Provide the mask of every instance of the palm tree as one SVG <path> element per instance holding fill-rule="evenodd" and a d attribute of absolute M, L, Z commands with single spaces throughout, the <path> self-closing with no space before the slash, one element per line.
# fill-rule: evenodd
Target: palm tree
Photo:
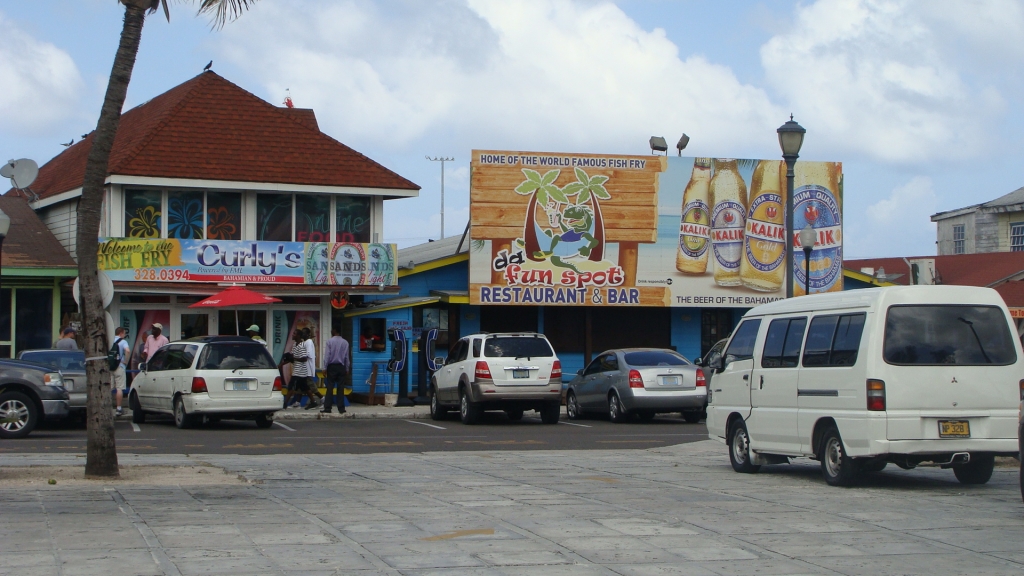
<path fill-rule="evenodd" d="M 118 0 L 125 8 L 123 27 L 86 167 L 82 194 L 78 209 L 78 234 L 77 238 L 81 307 L 83 321 L 86 357 L 95 360 L 87 362 L 87 457 L 85 471 L 86 477 L 119 477 L 109 390 L 107 386 L 110 376 L 106 363 L 96 360 L 105 357 L 107 344 L 105 321 L 97 274 L 97 255 L 100 215 L 109 158 L 119 125 L 121 113 L 140 44 L 142 29 L 147 13 L 151 14 L 161 7 L 169 22 L 168 0 Z M 221 28 L 227 21 L 238 17 L 257 0 L 199 0 L 198 14 L 210 14 L 214 28 Z"/>

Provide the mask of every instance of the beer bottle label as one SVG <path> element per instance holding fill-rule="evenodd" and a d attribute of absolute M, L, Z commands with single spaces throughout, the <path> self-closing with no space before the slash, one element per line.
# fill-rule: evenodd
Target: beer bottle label
<path fill-rule="evenodd" d="M 768 273 L 773 272 L 783 265 L 785 258 L 785 226 L 776 222 L 783 211 L 781 195 L 771 193 L 764 193 L 757 196 L 751 204 L 745 230 L 746 238 L 746 244 L 745 255 L 750 265 L 760 272 Z"/>
<path fill-rule="evenodd" d="M 680 226 L 679 248 L 685 256 L 695 259 L 702 257 L 708 251 L 708 240 L 710 236 L 709 217 L 709 210 L 707 204 L 701 200 L 695 200 L 688 203 L 684 208 Z"/>
<path fill-rule="evenodd" d="M 355 286 L 364 285 L 366 276 L 365 255 L 362 244 L 353 243 L 340 243 L 332 245 L 330 256 L 332 283 L 338 285 L 348 285 Z"/>
<path fill-rule="evenodd" d="M 318 242 L 316 243 L 306 243 L 307 248 L 305 266 L 305 284 L 310 285 L 325 285 L 330 283 L 329 278 L 328 264 L 329 256 L 327 243 Z"/>
<path fill-rule="evenodd" d="M 717 265 L 728 270 L 738 270 L 742 254 L 744 227 L 744 207 L 736 201 L 730 200 L 724 200 L 716 204 L 712 216 L 712 242 Z"/>
<path fill-rule="evenodd" d="M 812 184 L 800 187 L 794 194 L 794 243 L 795 259 L 794 274 L 796 278 L 796 285 L 804 287 L 807 283 L 803 253 L 799 245 L 799 231 L 809 224 L 816 232 L 816 243 L 812 252 L 810 266 L 810 292 L 826 292 L 832 289 L 842 274 L 842 228 L 839 208 L 833 193 L 824 186 Z"/>

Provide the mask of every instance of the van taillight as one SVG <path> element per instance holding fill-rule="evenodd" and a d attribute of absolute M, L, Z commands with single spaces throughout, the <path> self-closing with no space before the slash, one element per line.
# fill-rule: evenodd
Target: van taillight
<path fill-rule="evenodd" d="M 644 388 L 643 380 L 640 374 L 637 370 L 630 370 L 628 377 L 629 387 L 632 388 Z"/>
<path fill-rule="evenodd" d="M 493 379 L 488 365 L 485 361 L 477 361 L 475 368 L 475 377 L 478 379 Z"/>
<path fill-rule="evenodd" d="M 705 376 L 701 368 L 697 368 L 696 373 L 696 387 L 706 387 L 706 381 Z"/>
<path fill-rule="evenodd" d="M 561 380 L 562 376 L 562 370 L 561 365 L 559 360 L 555 360 L 552 365 L 551 376 L 550 374 L 550 379 L 556 379 Z"/>
<path fill-rule="evenodd" d="M 872 411 L 886 411 L 885 386 L 884 381 L 872 379 L 867 379 L 867 410 Z"/>
<path fill-rule="evenodd" d="M 283 386 L 282 385 L 282 380 L 280 376 L 276 377 L 273 383 L 273 391 L 281 391 Z"/>
<path fill-rule="evenodd" d="M 191 385 L 191 393 L 208 393 L 207 385 L 204 378 L 200 377 L 193 377 Z"/>

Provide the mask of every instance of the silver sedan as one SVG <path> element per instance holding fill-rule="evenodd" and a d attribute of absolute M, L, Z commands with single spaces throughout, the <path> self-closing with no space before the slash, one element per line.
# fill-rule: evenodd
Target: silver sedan
<path fill-rule="evenodd" d="M 567 412 L 570 419 L 580 419 L 587 413 L 607 413 L 612 422 L 627 422 L 635 413 L 642 420 L 650 420 L 658 413 L 681 412 L 687 422 L 694 423 L 699 422 L 706 404 L 707 390 L 702 369 L 672 350 L 645 348 L 630 348 L 606 351 L 596 358 L 570 382 L 566 395 Z"/>

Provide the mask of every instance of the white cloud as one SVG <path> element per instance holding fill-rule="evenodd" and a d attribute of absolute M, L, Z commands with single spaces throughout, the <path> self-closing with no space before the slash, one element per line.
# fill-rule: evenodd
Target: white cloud
<path fill-rule="evenodd" d="M 937 198 L 931 178 L 917 175 L 904 184 L 893 189 L 888 197 L 868 206 L 863 214 L 845 214 L 847 234 L 846 238 L 847 258 L 907 255 L 927 255 L 935 253 L 936 228 L 929 217 L 937 211 Z"/>
<path fill-rule="evenodd" d="M 508 2 L 497 0 L 373 3 L 366 1 L 327 2 L 297 0 L 287 5 L 264 3 L 224 31 L 223 49 L 232 61 L 250 70 L 273 95 L 290 88 L 298 106 L 315 108 L 325 130 L 348 142 L 401 148 L 415 146 L 422 137 L 445 138 L 458 149 L 504 147 L 622 151 L 643 151 L 649 135 L 663 134 L 672 140 L 681 131 L 701 135 L 694 145 L 706 153 L 736 154 L 774 143 L 774 130 L 781 115 L 761 89 L 739 82 L 731 70 L 697 55 L 680 59 L 677 48 L 660 29 L 645 31 L 609 1 L 535 0 Z"/>
<path fill-rule="evenodd" d="M 0 108 L 3 112 L 3 129 L 22 134 L 29 134 L 50 128 L 73 115 L 83 86 L 82 79 L 74 62 L 68 53 L 49 43 L 39 41 L 18 28 L 13 22 L 0 13 L 0 77 L 5 85 L 0 92 Z"/>
<path fill-rule="evenodd" d="M 972 71 L 970 62 L 956 60 L 956 48 L 972 43 L 980 50 L 995 54 L 999 42 L 984 41 L 982 30 L 1002 16 L 1007 19 L 991 31 L 1020 30 L 1022 20 L 1019 6 L 1002 12 L 991 9 L 1007 3 L 1001 0 L 953 3 L 915 0 L 820 0 L 810 5 L 797 8 L 793 29 L 766 42 L 760 53 L 768 82 L 788 102 L 802 124 L 834 155 L 861 154 L 886 162 L 905 163 L 983 154 L 983 133 L 1004 106 L 999 91 L 964 79 Z"/>

